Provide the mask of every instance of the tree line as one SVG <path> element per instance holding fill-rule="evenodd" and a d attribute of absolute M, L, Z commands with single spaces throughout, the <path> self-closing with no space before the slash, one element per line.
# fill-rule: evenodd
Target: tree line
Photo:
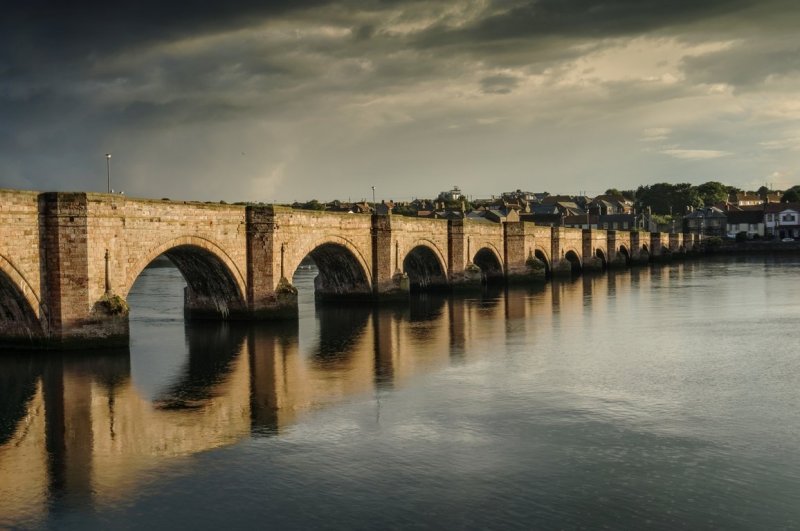
<path fill-rule="evenodd" d="M 741 193 L 741 189 L 714 181 L 710 181 L 697 186 L 686 183 L 658 183 L 651 185 L 641 185 L 635 190 L 620 190 L 612 188 L 606 191 L 607 195 L 622 197 L 633 201 L 638 212 L 649 210 L 654 214 L 663 215 L 682 215 L 691 209 L 711 206 L 727 200 L 730 194 Z M 800 202 L 800 185 L 796 185 L 782 193 L 781 202 Z M 773 191 L 763 185 L 755 193 L 763 199 Z"/>

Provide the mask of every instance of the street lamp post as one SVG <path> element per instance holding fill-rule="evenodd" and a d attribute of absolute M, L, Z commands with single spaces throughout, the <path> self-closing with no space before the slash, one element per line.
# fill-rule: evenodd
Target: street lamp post
<path fill-rule="evenodd" d="M 373 213 L 375 213 L 376 206 L 375 191 L 375 185 L 371 186 L 372 192 L 372 196 L 373 202 L 372 200 L 373 208 Z"/>
<path fill-rule="evenodd" d="M 110 182 L 110 163 L 111 155 L 110 153 L 106 153 L 107 169 L 107 193 L 111 193 Z"/>

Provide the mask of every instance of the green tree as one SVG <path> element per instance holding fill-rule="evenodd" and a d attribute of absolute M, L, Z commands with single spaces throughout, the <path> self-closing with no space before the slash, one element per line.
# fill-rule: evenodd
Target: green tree
<path fill-rule="evenodd" d="M 621 190 L 614 188 L 610 188 L 605 191 L 605 195 L 623 198 L 633 201 L 635 196 L 635 190 Z"/>
<path fill-rule="evenodd" d="M 719 182 L 714 181 L 710 181 L 697 186 L 697 192 L 701 200 L 702 200 L 705 206 L 711 206 L 715 204 L 726 200 L 729 194 L 727 186 Z"/>
<path fill-rule="evenodd" d="M 769 188 L 765 186 L 762 186 L 758 188 L 757 193 L 761 199 L 765 199 L 767 198 L 767 194 L 771 192 Z"/>
<path fill-rule="evenodd" d="M 321 203 L 317 199 L 313 199 L 301 205 L 301 208 L 308 210 L 312 210 L 321 211 L 326 209 L 325 204 Z"/>
<path fill-rule="evenodd" d="M 636 206 L 641 211 L 649 208 L 652 213 L 661 215 L 678 214 L 683 212 L 689 207 L 702 207 L 703 202 L 696 188 L 688 183 L 671 184 L 667 183 L 657 183 L 649 186 L 640 186 L 636 191 Z"/>
<path fill-rule="evenodd" d="M 796 185 L 786 191 L 783 195 L 781 199 L 781 203 L 789 203 L 800 202 L 800 185 Z"/>

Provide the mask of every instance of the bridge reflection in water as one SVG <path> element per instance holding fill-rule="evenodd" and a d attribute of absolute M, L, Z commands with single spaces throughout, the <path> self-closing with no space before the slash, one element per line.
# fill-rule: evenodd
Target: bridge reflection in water
<path fill-rule="evenodd" d="M 406 384 L 416 375 L 456 364 L 469 363 L 502 351 L 497 344 L 521 329 L 526 332 L 512 337 L 536 337 L 536 329 L 561 330 L 566 337 L 589 315 L 604 311 L 605 306 L 590 304 L 596 294 L 611 299 L 620 291 L 636 289 L 646 301 L 648 285 L 655 280 L 661 286 L 682 278 L 684 270 L 698 266 L 688 263 L 583 277 L 520 290 L 496 289 L 471 298 L 425 295 L 399 307 L 319 306 L 301 298 L 301 320 L 297 322 L 237 326 L 228 322 L 184 325 L 185 358 L 176 373 L 160 384 L 152 397 L 142 390 L 131 364 L 137 364 L 136 337 L 132 353 L 127 350 L 89 354 L 3 355 L 0 362 L 0 514 L 13 521 L 34 519 L 63 506 L 95 506 L 122 501 L 142 483 L 157 476 L 170 460 L 238 442 L 249 437 L 275 436 L 294 425 L 302 415 L 349 399 L 366 401 Z M 312 272 L 296 281 L 310 289 Z M 530 343 L 531 355 L 549 356 Z"/>

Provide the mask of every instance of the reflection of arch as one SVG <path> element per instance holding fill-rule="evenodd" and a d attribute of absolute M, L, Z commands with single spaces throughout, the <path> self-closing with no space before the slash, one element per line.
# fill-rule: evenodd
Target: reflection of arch
<path fill-rule="evenodd" d="M 373 311 L 372 307 L 365 305 L 342 304 L 336 305 L 320 306 L 317 310 L 319 333 L 318 341 L 311 349 L 313 364 L 320 368 L 346 367 L 357 351 L 359 343 L 364 336 L 369 318 Z"/>
<path fill-rule="evenodd" d="M 488 282 L 493 282 L 503 280 L 503 270 L 501 261 L 498 255 L 494 249 L 487 247 L 482 247 L 475 255 L 472 262 L 481 269 L 481 276 L 483 281 Z"/>
<path fill-rule="evenodd" d="M 42 336 L 42 323 L 39 318 L 40 302 L 31 286 L 18 270 L 4 257 L 0 256 L 0 329 L 5 337 L 29 338 Z"/>
<path fill-rule="evenodd" d="M 415 246 L 407 253 L 403 261 L 403 271 L 409 275 L 410 286 L 412 290 L 425 290 L 443 288 L 447 286 L 447 278 L 445 272 L 446 268 L 440 254 L 429 245 L 424 243 Z"/>
<path fill-rule="evenodd" d="M 129 272 L 125 285 L 120 291 L 120 295 L 125 298 L 142 271 L 158 256 L 165 254 L 175 263 L 176 267 L 180 268 L 169 253 L 173 249 L 180 247 L 194 247 L 205 251 L 224 265 L 238 287 L 239 295 L 243 298 L 246 288 L 244 277 L 232 259 L 217 245 L 213 242 L 204 238 L 193 236 L 183 236 L 161 244 L 147 251 L 144 255 Z M 184 278 L 189 282 L 184 273 Z"/>
<path fill-rule="evenodd" d="M 211 242 L 197 238 L 181 238 L 168 244 L 161 245 L 146 255 L 150 261 L 163 254 L 178 268 L 187 284 L 185 299 L 185 308 L 189 317 L 202 318 L 226 319 L 245 310 L 246 306 L 241 278 L 229 257 Z M 125 295 L 129 292 L 138 275 L 150 262 L 142 264 L 143 259 L 135 270 L 138 274 L 131 278 L 124 291 Z M 183 243 L 189 241 L 197 243 Z"/>
<path fill-rule="evenodd" d="M 581 271 L 581 263 L 579 255 L 573 248 L 565 252 L 564 258 L 570 262 L 572 272 L 577 273 Z"/>
<path fill-rule="evenodd" d="M 199 326 L 185 326 L 184 330 L 188 352 L 188 358 L 181 372 L 181 376 L 158 396 L 154 404 L 157 409 L 172 410 L 196 409 L 208 406 L 210 400 L 216 396 L 214 387 L 225 381 L 232 370 L 235 360 L 241 353 L 247 330 L 246 325 L 225 322 L 206 324 Z"/>
<path fill-rule="evenodd" d="M 317 298 L 325 298 L 329 296 L 367 295 L 371 293 L 369 274 L 357 256 L 348 248 L 338 243 L 327 242 L 313 248 L 308 254 L 317 266 L 318 274 L 315 280 L 315 290 Z"/>
<path fill-rule="evenodd" d="M 358 265 L 361 271 L 365 276 L 367 284 L 371 286 L 372 283 L 370 262 L 368 262 L 357 246 L 348 239 L 333 235 L 321 237 L 310 245 L 297 249 L 293 248 L 292 242 L 288 242 L 287 253 L 288 262 L 285 265 L 285 272 L 289 279 L 300 265 L 302 261 L 306 256 L 310 256 L 317 262 L 314 258 L 314 251 L 325 246 L 336 246 L 342 250 L 346 251 Z M 332 250 L 331 247 L 326 247 L 327 250 Z M 317 263 L 318 267 L 321 265 Z"/>

